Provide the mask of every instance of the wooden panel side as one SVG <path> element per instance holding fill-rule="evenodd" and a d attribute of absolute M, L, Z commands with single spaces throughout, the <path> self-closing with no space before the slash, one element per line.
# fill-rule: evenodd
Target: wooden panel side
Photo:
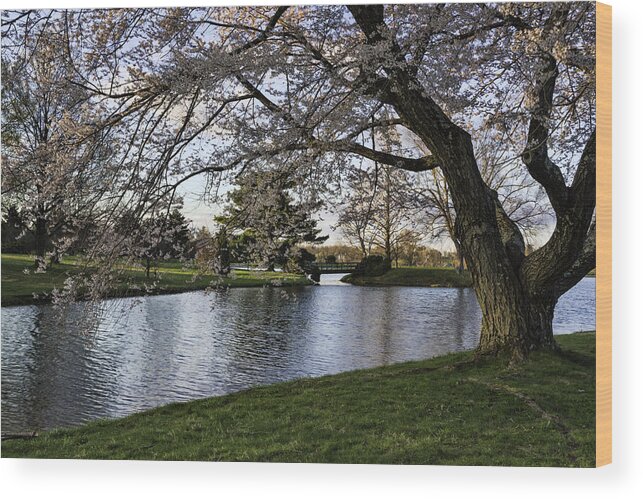
<path fill-rule="evenodd" d="M 601 466 L 612 462 L 612 278 L 612 219 L 611 214 L 612 198 L 612 143 L 612 11 L 611 6 L 597 3 L 596 21 L 597 107 L 597 207 L 596 215 L 597 219 L 596 322 L 596 466 Z"/>

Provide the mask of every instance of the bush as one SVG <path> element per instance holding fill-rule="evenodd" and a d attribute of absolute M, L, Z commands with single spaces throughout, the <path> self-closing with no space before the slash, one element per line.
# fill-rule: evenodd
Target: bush
<path fill-rule="evenodd" d="M 303 248 L 295 248 L 292 252 L 290 257 L 287 261 L 285 266 L 285 270 L 289 272 L 296 273 L 302 273 L 311 266 L 311 265 L 316 259 L 315 255 Z"/>
<path fill-rule="evenodd" d="M 355 273 L 360 275 L 373 277 L 382 275 L 391 269 L 391 261 L 380 255 L 369 255 L 360 262 L 357 267 Z"/>

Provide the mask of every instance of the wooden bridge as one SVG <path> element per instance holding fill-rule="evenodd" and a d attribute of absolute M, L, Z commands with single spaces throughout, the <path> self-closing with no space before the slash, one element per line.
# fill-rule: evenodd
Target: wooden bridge
<path fill-rule="evenodd" d="M 354 272 L 357 268 L 359 262 L 332 263 L 318 262 L 312 262 L 304 266 L 304 271 L 308 274 L 345 274 Z"/>
<path fill-rule="evenodd" d="M 311 262 L 303 266 L 302 270 L 307 274 L 318 274 L 345 274 L 354 272 L 359 264 L 359 262 L 329 263 L 320 262 Z M 265 267 L 257 266 L 245 263 L 231 263 L 229 268 L 236 270 L 264 271 L 268 270 Z"/>

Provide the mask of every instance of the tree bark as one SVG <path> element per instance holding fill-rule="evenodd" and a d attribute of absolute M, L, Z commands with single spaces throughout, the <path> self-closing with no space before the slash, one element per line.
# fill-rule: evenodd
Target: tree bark
<path fill-rule="evenodd" d="M 525 158 L 532 176 L 546 187 L 557 213 L 557 224 L 551 239 L 544 247 L 526 257 L 524 241 L 518 228 L 506 214 L 495 192 L 484 183 L 474 154 L 471 136 L 451 120 L 434 100 L 425 92 L 413 73 L 407 70 L 403 53 L 384 21 L 384 7 L 380 6 L 348 6 L 369 44 L 386 46 L 398 59 L 393 63 L 381 62 L 390 83 L 390 102 L 406 127 L 413 131 L 429 149 L 442 170 L 452 196 L 455 214 L 455 234 L 472 275 L 473 284 L 483 315 L 478 352 L 494 354 L 507 351 L 515 358 L 524 358 L 532 349 L 555 348 L 552 325 L 554 308 L 560 295 L 582 277 L 591 263 L 591 245 L 583 243 L 588 237 L 595 201 L 595 173 L 594 134 L 587 143 L 570 189 L 560 182 L 563 175 L 546 173 L 556 167 L 548 158 L 546 147 L 529 150 Z M 544 81 L 542 115 L 547 116 L 551 106 L 546 107 L 547 97 L 552 90 L 556 75 L 545 64 L 542 71 L 549 71 Z M 547 131 L 533 124 L 530 135 L 539 136 L 541 144 L 546 144 Z"/>
<path fill-rule="evenodd" d="M 522 359 L 530 352 L 537 349 L 555 349 L 556 345 L 553 334 L 553 318 L 554 310 L 558 297 L 552 296 L 541 298 L 531 297 L 525 289 L 519 290 L 517 296 L 515 288 L 511 293 L 501 291 L 490 285 L 478 284 L 475 289 L 483 314 L 480 340 L 477 351 L 481 354 L 497 354 L 505 351 L 511 354 L 514 359 Z"/>

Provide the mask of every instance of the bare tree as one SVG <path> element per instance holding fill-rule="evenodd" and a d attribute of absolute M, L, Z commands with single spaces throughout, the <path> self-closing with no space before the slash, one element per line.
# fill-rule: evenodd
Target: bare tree
<path fill-rule="evenodd" d="M 550 205 L 542 188 L 529 174 L 520 160 L 520 154 L 512 150 L 493 130 L 486 132 L 476 144 L 476 155 L 484 182 L 495 191 L 502 206 L 508 217 L 517 225 L 525 239 L 529 242 L 553 219 Z M 418 175 L 415 202 L 431 237 L 435 239 L 447 238 L 453 243 L 459 263 L 458 270 L 464 270 L 464 256 L 461 244 L 456 233 L 456 214 L 446 178 L 438 168 Z"/>
<path fill-rule="evenodd" d="M 357 169 L 349 174 L 347 185 L 348 193 L 343 199 L 340 207 L 337 225 L 340 229 L 345 239 L 351 244 L 359 248 L 363 259 L 371 253 L 373 247 L 375 232 L 371 230 L 374 216 L 375 206 L 376 183 L 372 174 L 367 170 Z"/>
<path fill-rule="evenodd" d="M 386 258 L 391 262 L 396 259 L 396 248 L 408 235 L 408 231 L 417 227 L 418 197 L 409 172 L 375 161 L 369 166 L 351 171 L 348 178 L 348 193 L 343 199 L 338 224 L 344 235 L 350 242 L 358 244 L 364 256 L 368 256 L 374 247 L 383 251 Z M 381 150 L 387 153 L 401 146 L 399 134 L 393 129 L 386 129 L 380 133 L 373 127 L 369 132 L 371 147 L 373 151 Z M 374 124 L 374 116 L 370 121 Z"/>
<path fill-rule="evenodd" d="M 350 193 L 344 200 L 338 223 L 344 235 L 352 242 L 357 242 L 364 256 L 368 256 L 374 247 L 382 250 L 386 258 L 391 262 L 395 261 L 396 248 L 406 237 L 407 231 L 417 226 L 415 206 L 412 197 L 413 190 L 408 176 L 405 172 L 387 165 L 377 166 L 372 170 L 360 171 L 354 178 L 358 180 L 349 185 Z"/>

